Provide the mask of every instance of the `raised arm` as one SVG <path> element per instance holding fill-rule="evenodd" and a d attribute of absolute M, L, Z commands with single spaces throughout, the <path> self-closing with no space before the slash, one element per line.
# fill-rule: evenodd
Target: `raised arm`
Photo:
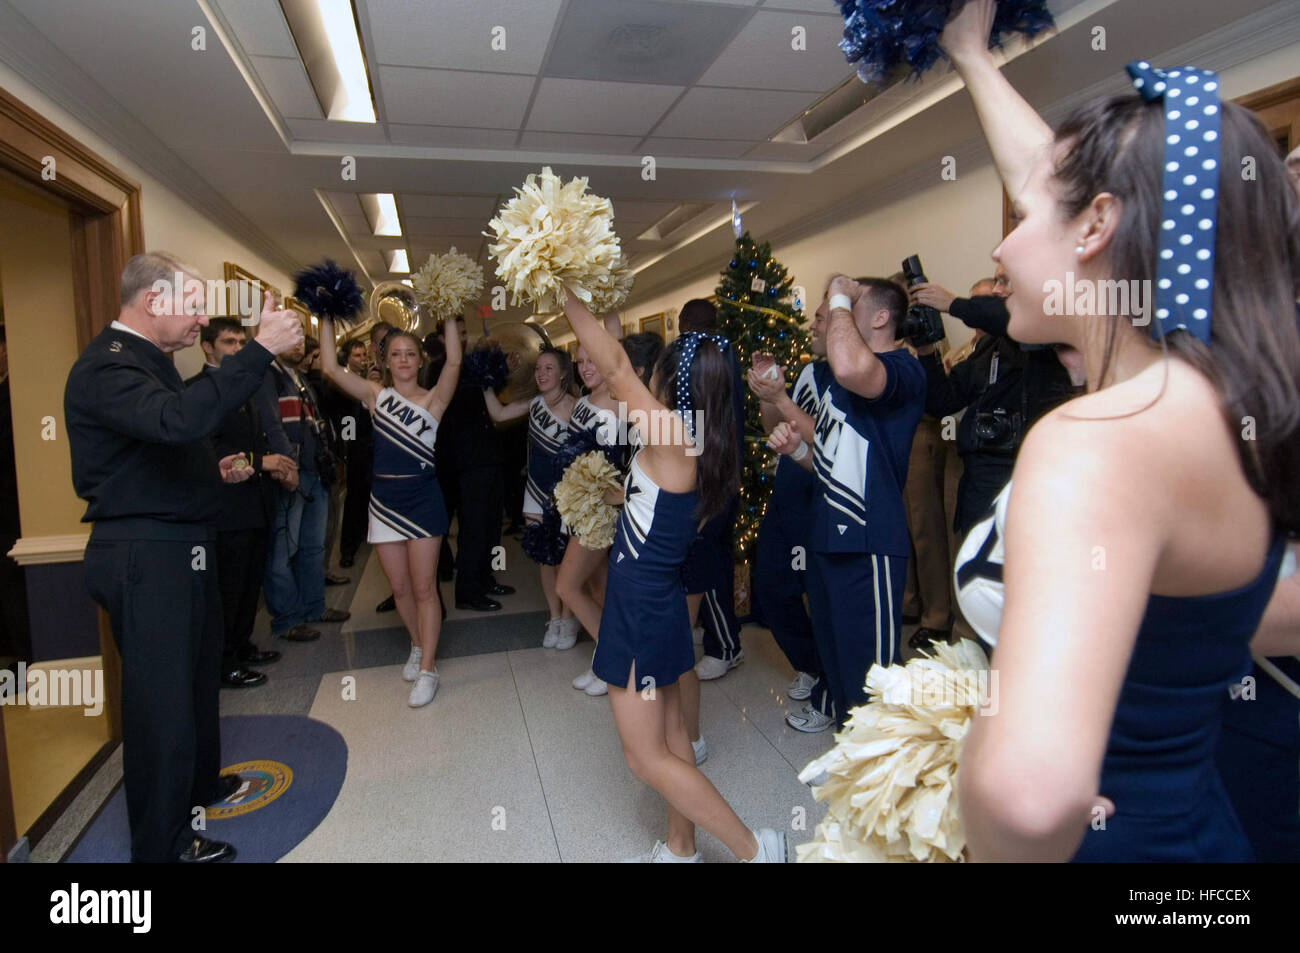
<path fill-rule="evenodd" d="M 431 390 L 425 406 L 432 416 L 440 420 L 455 394 L 459 381 L 459 377 L 463 359 L 463 352 L 459 330 L 458 319 L 453 317 L 446 320 L 444 324 L 444 337 L 446 352 L 446 360 L 435 385 Z"/>
<path fill-rule="evenodd" d="M 483 393 L 485 404 L 489 415 L 495 423 L 504 423 L 519 419 L 527 415 L 531 401 L 523 399 L 513 401 L 508 404 L 502 404 L 495 392 L 488 388 L 484 388 Z"/>
<path fill-rule="evenodd" d="M 1015 201 L 1024 187 L 1034 162 L 1051 146 L 1054 138 L 1050 128 L 1009 83 L 998 68 L 988 46 L 995 10 L 994 0 L 968 0 L 958 14 L 948 23 L 939 41 L 970 93 L 1000 176 L 1011 199 Z"/>
<path fill-rule="evenodd" d="M 617 311 L 612 311 L 604 313 L 600 318 L 606 331 L 617 341 L 621 341 L 624 336 L 620 315 Z"/>
<path fill-rule="evenodd" d="M 354 399 L 372 405 L 382 387 L 369 379 L 357 376 L 338 364 L 336 339 L 332 319 L 321 315 L 320 319 L 320 332 L 322 345 L 320 350 L 322 375 L 336 387 Z"/>
<path fill-rule="evenodd" d="M 867 313 L 870 297 L 855 281 L 843 276 L 838 276 L 832 281 L 829 291 L 830 296 L 842 294 L 853 298 L 853 311 L 843 308 L 831 308 L 826 341 L 828 362 L 835 378 L 842 386 L 864 398 L 874 399 L 883 393 L 888 383 L 887 370 L 865 341 L 859 329 L 858 321 L 868 322 L 871 317 Z"/>
<path fill-rule="evenodd" d="M 626 352 L 607 327 L 596 318 L 579 298 L 569 292 L 566 299 L 565 309 L 569 322 L 580 342 L 608 385 L 612 397 L 627 404 L 629 412 L 640 410 L 647 412 L 665 409 L 636 374 Z"/>

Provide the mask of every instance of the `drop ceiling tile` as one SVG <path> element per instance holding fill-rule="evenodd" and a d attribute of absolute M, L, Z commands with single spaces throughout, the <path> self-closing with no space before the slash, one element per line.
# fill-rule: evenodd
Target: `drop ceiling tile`
<path fill-rule="evenodd" d="M 534 77 L 384 66 L 378 70 L 388 122 L 502 129 L 519 128 L 534 84 Z"/>
<path fill-rule="evenodd" d="M 388 123 L 390 139 L 393 144 L 424 146 L 442 148 L 502 149 L 512 149 L 517 135 L 516 130 L 481 129 L 457 127 Z"/>
<path fill-rule="evenodd" d="M 284 121 L 295 139 L 329 142 L 354 143 L 387 143 L 385 130 L 382 124 L 348 122 L 319 119 L 307 119 L 291 118 Z"/>
<path fill-rule="evenodd" d="M 274 0 L 218 0 L 217 5 L 227 21 L 240 44 L 248 54 L 297 58 L 299 54 L 278 2 Z"/>
<path fill-rule="evenodd" d="M 689 139 L 656 136 L 648 139 L 642 149 L 643 153 L 657 157 L 668 156 L 698 158 L 735 158 L 741 156 L 755 144 L 755 140 Z"/>
<path fill-rule="evenodd" d="M 599 82 L 587 80 L 544 78 L 541 83 L 528 119 L 527 129 L 537 131 L 641 136 L 647 133 L 682 92 L 684 87 L 633 83 Z"/>
<path fill-rule="evenodd" d="M 254 56 L 250 57 L 252 68 L 265 87 L 274 105 L 282 117 L 324 120 L 324 115 L 300 60 Z"/>
<path fill-rule="evenodd" d="M 641 223 L 650 224 L 665 216 L 677 206 L 678 202 L 658 202 L 630 199 L 611 199 L 613 205 L 616 224 L 631 223 Z"/>
<path fill-rule="evenodd" d="M 547 77 L 648 83 L 683 86 L 693 84 L 750 17 L 753 7 L 706 3 L 662 2 L 658 0 L 569 0 L 544 68 Z"/>
<path fill-rule="evenodd" d="M 535 75 L 539 71 L 561 4 L 558 0 L 363 0 L 369 18 L 372 61 L 381 64 L 484 71 Z M 504 27 L 504 49 L 493 49 L 494 27 Z"/>
<path fill-rule="evenodd" d="M 629 154 L 640 141 L 642 137 L 638 135 L 629 136 L 597 135 L 531 131 L 523 133 L 519 145 L 520 149 L 539 150 L 548 150 L 560 152 L 604 154 Z"/>
<path fill-rule="evenodd" d="M 400 212 L 403 217 L 424 218 L 455 218 L 488 220 L 496 211 L 497 195 L 449 195 L 402 192 L 397 197 Z"/>
<path fill-rule="evenodd" d="M 695 138 L 718 137 L 732 139 L 765 139 L 786 125 L 798 114 L 818 98 L 815 93 L 767 92 L 760 94 L 754 91 L 697 87 L 689 91 L 654 131 L 656 136 Z"/>
<path fill-rule="evenodd" d="M 745 154 L 745 158 L 788 161 L 809 161 L 829 148 L 830 142 L 807 144 L 762 142 Z"/>
<path fill-rule="evenodd" d="M 803 14 L 759 11 L 723 52 L 699 81 L 702 86 L 725 86 L 752 89 L 779 89 L 824 92 L 835 87 L 853 73 L 837 46 L 843 31 L 842 22 L 836 17 L 820 17 Z M 803 49 L 793 49 L 796 28 L 802 28 Z"/>
<path fill-rule="evenodd" d="M 486 227 L 491 215 L 489 214 L 479 218 L 407 217 L 402 219 L 404 231 L 413 242 L 431 238 L 462 237 L 479 237 Z"/>

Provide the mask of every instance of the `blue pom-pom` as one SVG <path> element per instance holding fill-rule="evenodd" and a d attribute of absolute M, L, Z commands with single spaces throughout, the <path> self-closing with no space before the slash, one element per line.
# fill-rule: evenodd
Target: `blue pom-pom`
<path fill-rule="evenodd" d="M 915 79 L 946 57 L 937 42 L 951 14 L 953 0 L 836 0 L 845 21 L 844 34 L 839 46 L 864 83 L 885 85 L 905 70 Z M 991 35 L 991 47 L 1000 46 L 1004 35 L 1018 33 L 1031 37 L 1055 25 L 1045 0 L 998 0 Z"/>
<path fill-rule="evenodd" d="M 561 479 L 568 468 L 579 457 L 594 450 L 603 452 L 611 465 L 620 470 L 624 470 L 624 448 L 618 444 L 607 446 L 599 441 L 599 428 L 571 430 L 565 442 L 552 458 L 554 476 L 557 481 Z"/>
<path fill-rule="evenodd" d="M 562 531 L 562 521 L 557 509 L 551 504 L 545 508 L 541 521 L 527 521 L 521 539 L 521 546 L 527 556 L 535 562 L 549 566 L 558 566 L 562 561 L 569 539 Z"/>
<path fill-rule="evenodd" d="M 364 306 L 364 295 L 352 272 L 342 268 L 328 258 L 323 263 L 303 270 L 294 275 L 295 297 L 306 305 L 313 315 L 330 318 L 337 322 L 350 321 Z"/>
<path fill-rule="evenodd" d="M 461 380 L 465 385 L 478 389 L 490 389 L 495 391 L 502 387 L 509 376 L 509 369 L 506 356 L 500 346 L 494 342 L 484 347 L 477 347 L 471 350 L 464 356 L 461 373 Z"/>

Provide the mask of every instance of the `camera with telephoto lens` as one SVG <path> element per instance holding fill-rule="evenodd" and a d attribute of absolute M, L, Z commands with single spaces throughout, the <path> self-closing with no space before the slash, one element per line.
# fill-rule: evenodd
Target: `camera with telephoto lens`
<path fill-rule="evenodd" d="M 938 342 L 945 337 L 945 331 L 940 312 L 931 306 L 914 304 L 909 307 L 899 329 L 900 335 L 912 345 L 918 347 Z M 919 284 L 927 282 L 918 255 L 913 255 L 902 261 L 902 269 L 909 290 Z"/>

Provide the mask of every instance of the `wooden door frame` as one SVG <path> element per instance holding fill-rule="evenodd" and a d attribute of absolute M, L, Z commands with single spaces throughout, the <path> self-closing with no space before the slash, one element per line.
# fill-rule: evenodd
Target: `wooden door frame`
<path fill-rule="evenodd" d="M 69 209 L 74 285 L 74 305 L 78 346 L 81 350 L 118 315 L 120 275 L 128 257 L 144 251 L 140 185 L 0 87 L 0 169 L 29 184 Z M 105 675 L 105 715 L 109 720 L 109 740 L 90 764 L 98 765 L 121 740 L 120 662 L 105 612 L 97 608 L 100 647 Z M 4 862 L 17 837 L 8 766 L 3 737 L 3 711 L 0 707 L 0 862 Z M 88 781 L 90 773 L 83 769 L 45 812 L 30 833 L 39 838 Z"/>

